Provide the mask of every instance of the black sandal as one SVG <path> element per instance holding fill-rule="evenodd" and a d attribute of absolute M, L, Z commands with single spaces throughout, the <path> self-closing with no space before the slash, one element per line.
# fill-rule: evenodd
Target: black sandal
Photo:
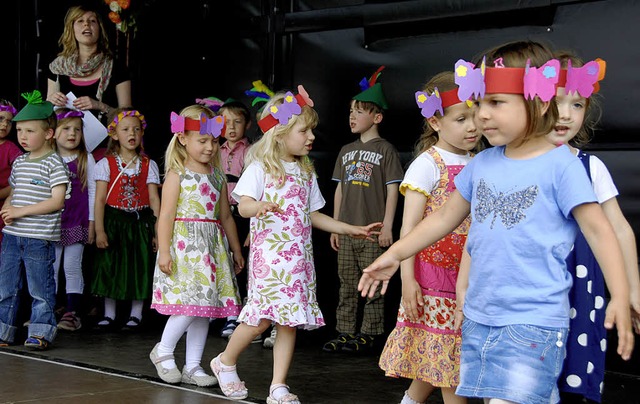
<path fill-rule="evenodd" d="M 115 321 L 112 318 L 105 316 L 99 320 L 96 324 L 96 328 L 100 330 L 108 330 L 113 329 Z M 99 324 L 103 322 L 106 322 L 106 324 Z"/>
<path fill-rule="evenodd" d="M 123 330 L 131 330 L 131 331 L 139 329 L 141 321 L 141 319 L 134 316 L 130 316 L 127 321 L 127 323 L 123 326 Z M 135 325 L 131 325 L 127 324 L 132 321 Z"/>

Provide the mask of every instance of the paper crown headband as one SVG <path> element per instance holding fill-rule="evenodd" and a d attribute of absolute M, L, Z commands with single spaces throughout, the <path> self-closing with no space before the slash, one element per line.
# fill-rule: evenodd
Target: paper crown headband
<path fill-rule="evenodd" d="M 60 120 L 68 118 L 75 118 L 73 117 L 83 118 L 85 114 L 81 111 L 75 110 L 71 110 L 60 114 L 56 114 L 57 119 Z"/>
<path fill-rule="evenodd" d="M 202 135 L 210 135 L 216 138 L 225 136 L 225 130 L 226 130 L 224 117 L 219 115 L 212 118 L 207 117 L 205 113 L 201 114 L 200 119 L 197 120 L 181 116 L 174 112 L 171 112 L 170 118 L 171 124 L 171 130 L 173 134 L 182 133 L 186 131 L 197 131 Z"/>
<path fill-rule="evenodd" d="M 285 125 L 287 124 L 293 115 L 300 115 L 303 106 L 313 107 L 315 105 L 302 85 L 298 85 L 298 94 L 294 96 L 292 92 L 287 92 L 284 97 L 282 105 L 272 105 L 269 110 L 269 114 L 260 120 L 258 124 L 264 134 L 265 133 L 278 124 Z"/>
<path fill-rule="evenodd" d="M 17 111 L 13 106 L 9 105 L 0 105 L 0 112 L 4 111 L 7 112 L 8 112 L 15 116 L 17 113 Z"/>
<path fill-rule="evenodd" d="M 135 110 L 125 110 L 127 111 L 122 111 L 115 116 L 112 121 L 107 128 L 109 133 L 115 133 L 116 128 L 119 123 L 126 117 L 134 117 L 139 119 L 141 123 L 142 128 L 144 129 L 148 126 L 144 116 L 139 111 Z"/>
<path fill-rule="evenodd" d="M 549 101 L 556 93 L 557 87 L 563 86 L 561 82 L 562 72 L 560 68 L 560 61 L 556 59 L 549 60 L 539 68 L 530 66 L 530 60 L 528 59 L 525 68 L 508 68 L 503 65 L 502 58 L 496 59 L 494 68 L 486 68 L 484 57 L 479 69 L 472 64 L 461 59 L 455 64 L 455 83 L 459 85 L 458 93 L 459 99 L 483 98 L 486 93 L 490 94 L 495 93 L 522 94 L 528 99 L 533 99 L 537 96 L 543 101 Z M 572 68 L 569 62 L 566 72 L 566 85 L 567 93 L 578 91 L 581 96 L 587 98 L 599 88 L 598 81 L 604 77 L 604 61 L 599 62 L 593 61 L 580 68 Z"/>
<path fill-rule="evenodd" d="M 34 90 L 33 92 L 20 94 L 22 97 L 27 100 L 27 104 L 14 116 L 13 121 L 43 120 L 48 119 L 53 113 L 53 104 L 43 100 L 40 91 Z"/>
<path fill-rule="evenodd" d="M 223 101 L 215 97 L 208 97 L 203 99 L 197 98 L 196 98 L 195 102 L 200 105 L 202 105 L 210 109 L 214 112 L 218 112 L 219 109 L 224 105 Z"/>
<path fill-rule="evenodd" d="M 382 85 L 376 82 L 385 66 L 380 66 L 368 80 L 365 76 L 359 83 L 359 85 L 362 92 L 353 97 L 353 100 L 373 103 L 384 109 L 388 109 L 388 105 L 385 97 L 382 91 Z"/>
<path fill-rule="evenodd" d="M 245 95 L 250 97 L 254 97 L 253 102 L 252 100 L 251 106 L 255 106 L 257 104 L 262 102 L 265 103 L 274 95 L 274 92 L 265 85 L 261 80 L 257 80 L 252 82 L 253 87 L 249 90 L 245 90 Z"/>
<path fill-rule="evenodd" d="M 415 92 L 415 98 L 417 106 L 421 109 L 421 113 L 423 117 L 428 118 L 434 116 L 437 110 L 441 116 L 444 116 L 444 109 L 450 106 L 463 102 L 458 97 L 458 88 L 441 93 L 436 86 L 433 92 L 430 96 L 427 92 L 419 91 Z"/>

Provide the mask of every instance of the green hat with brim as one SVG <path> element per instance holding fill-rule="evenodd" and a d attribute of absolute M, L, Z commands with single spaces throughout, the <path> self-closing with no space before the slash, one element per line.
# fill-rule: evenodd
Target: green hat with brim
<path fill-rule="evenodd" d="M 370 102 L 375 104 L 385 110 L 389 108 L 385 97 L 382 90 L 382 85 L 379 83 L 377 83 L 353 97 L 353 101 L 354 100 L 365 102 Z"/>
<path fill-rule="evenodd" d="M 23 93 L 22 97 L 26 99 L 28 103 L 25 107 L 23 107 L 13 119 L 14 122 L 36 120 L 44 120 L 49 118 L 53 113 L 53 104 L 47 101 L 43 101 L 41 93 L 37 90 L 30 93 Z"/>

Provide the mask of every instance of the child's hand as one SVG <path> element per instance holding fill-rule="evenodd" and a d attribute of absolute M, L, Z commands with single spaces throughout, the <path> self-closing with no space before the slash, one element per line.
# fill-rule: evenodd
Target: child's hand
<path fill-rule="evenodd" d="M 234 266 L 234 271 L 236 275 L 240 273 L 243 269 L 245 265 L 245 261 L 244 258 L 241 253 L 235 253 L 233 254 Z"/>
<path fill-rule="evenodd" d="M 366 226 L 352 226 L 350 225 L 345 233 L 353 238 L 360 239 L 365 239 L 370 241 L 375 242 L 375 239 L 370 236 L 375 235 L 380 235 L 380 231 L 374 229 L 379 229 L 383 227 L 383 225 L 380 221 L 375 223 L 372 223 Z"/>
<path fill-rule="evenodd" d="M 464 301 L 465 296 L 461 293 L 457 293 L 456 302 L 456 308 L 454 314 L 454 322 L 453 326 L 455 331 L 460 330 L 464 317 L 463 311 Z"/>
<path fill-rule="evenodd" d="M 403 280 L 402 285 L 402 304 L 407 318 L 414 322 L 417 321 L 423 312 L 424 300 L 422 293 L 422 289 L 419 284 L 415 279 L 412 279 L 407 281 Z"/>
<path fill-rule="evenodd" d="M 400 265 L 400 260 L 387 251 L 379 257 L 369 266 L 363 270 L 364 273 L 361 278 L 358 285 L 358 289 L 363 297 L 367 297 L 372 298 L 374 295 L 378 286 L 382 283 L 381 294 L 385 294 L 389 281 Z"/>
<path fill-rule="evenodd" d="M 382 230 L 378 239 L 379 246 L 385 248 L 391 246 L 393 243 L 392 229 L 390 228 L 382 228 Z"/>
<path fill-rule="evenodd" d="M 157 236 L 154 236 L 152 239 L 152 248 L 153 252 L 157 252 L 158 248 L 158 241 Z"/>
<path fill-rule="evenodd" d="M 269 202 L 261 201 L 256 214 L 256 218 L 260 218 L 260 217 L 265 215 L 269 212 L 274 212 L 284 214 L 284 213 L 278 204 L 271 202 Z"/>
<path fill-rule="evenodd" d="M 158 258 L 158 265 L 161 271 L 165 274 L 169 276 L 172 275 L 172 259 L 170 253 L 166 252 L 160 252 Z"/>
<path fill-rule="evenodd" d="M 98 248 L 105 249 L 109 247 L 107 236 L 105 232 L 103 231 L 96 231 L 96 245 Z"/>
<path fill-rule="evenodd" d="M 618 344 L 617 353 L 625 360 L 629 360 L 634 347 L 634 336 L 632 330 L 630 318 L 630 312 L 628 302 L 621 299 L 612 298 L 607 307 L 604 325 L 608 329 L 612 329 L 615 323 L 618 334 Z"/>
<path fill-rule="evenodd" d="M 632 290 L 630 292 L 631 316 L 632 324 L 636 334 L 640 334 L 640 292 Z"/>
<path fill-rule="evenodd" d="M 90 221 L 89 223 L 88 236 L 87 244 L 93 244 L 95 241 L 95 223 L 94 221 Z"/>
<path fill-rule="evenodd" d="M 13 223 L 14 220 L 19 218 L 22 217 L 21 210 L 21 208 L 10 205 L 8 205 L 8 206 L 1 210 L 0 209 L 0 214 L 4 222 L 9 225 Z"/>
<path fill-rule="evenodd" d="M 249 247 L 250 245 L 250 235 L 249 233 L 244 241 L 243 247 Z"/>
<path fill-rule="evenodd" d="M 54 105 L 59 107 L 63 107 L 67 104 L 67 99 L 66 95 L 61 92 L 56 92 L 47 97 L 47 101 L 51 102 Z"/>
<path fill-rule="evenodd" d="M 331 233 L 330 238 L 330 244 L 332 249 L 336 251 L 339 251 L 340 246 L 339 235 L 335 233 Z"/>

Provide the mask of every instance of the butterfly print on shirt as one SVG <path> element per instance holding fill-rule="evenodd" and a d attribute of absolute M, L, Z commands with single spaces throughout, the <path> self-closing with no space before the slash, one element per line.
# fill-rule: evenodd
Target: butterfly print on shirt
<path fill-rule="evenodd" d="M 493 213 L 490 229 L 493 228 L 497 217 L 500 216 L 503 225 L 508 229 L 510 229 L 527 217 L 525 211 L 532 206 L 538 195 L 539 189 L 537 185 L 529 186 L 522 190 L 507 194 L 503 192 L 493 192 L 485 182 L 481 179 L 477 188 L 476 195 L 478 201 L 475 207 L 475 215 L 473 219 L 481 223 L 485 221 L 489 215 Z"/>

